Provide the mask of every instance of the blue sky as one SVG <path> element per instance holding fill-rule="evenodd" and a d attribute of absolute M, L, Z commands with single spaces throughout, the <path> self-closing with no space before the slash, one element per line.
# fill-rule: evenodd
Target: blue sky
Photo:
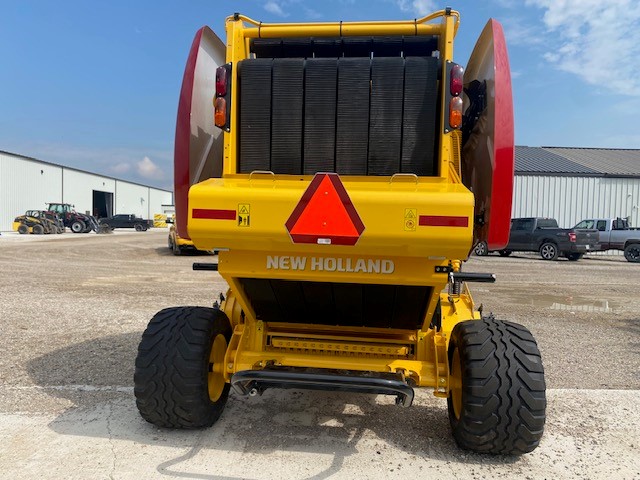
<path fill-rule="evenodd" d="M 161 1 L 2 1 L 0 20 L 0 149 L 131 180 L 171 188 L 174 126 L 179 92 L 186 57 L 196 29 L 207 24 L 224 39 L 224 18 L 236 11 L 265 22 L 400 19 L 414 18 L 449 5 L 461 12 L 462 21 L 455 46 L 455 59 L 464 65 L 482 28 L 490 16 L 500 21 L 505 27 L 513 77 L 517 145 L 640 148 L 640 3 L 636 0 L 504 0 L 441 2 L 429 0 L 271 0 L 223 1 L 219 0 Z"/>

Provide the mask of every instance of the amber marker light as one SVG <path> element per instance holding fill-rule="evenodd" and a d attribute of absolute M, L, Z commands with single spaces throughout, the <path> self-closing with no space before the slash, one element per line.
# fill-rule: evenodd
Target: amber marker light
<path fill-rule="evenodd" d="M 452 97 L 450 101 L 449 110 L 449 123 L 452 128 L 460 128 L 462 124 L 462 114 L 463 102 L 461 97 Z"/>
<path fill-rule="evenodd" d="M 214 122 L 217 127 L 224 128 L 226 124 L 227 119 L 226 108 L 226 100 L 221 97 L 217 97 L 214 101 Z"/>

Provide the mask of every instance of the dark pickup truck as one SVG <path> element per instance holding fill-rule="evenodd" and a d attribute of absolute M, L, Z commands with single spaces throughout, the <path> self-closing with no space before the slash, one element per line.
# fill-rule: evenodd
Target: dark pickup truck
<path fill-rule="evenodd" d="M 585 253 L 599 250 L 598 231 L 594 229 L 561 229 L 554 218 L 532 218 L 517 218 L 511 220 L 510 238 L 507 247 L 499 252 L 501 256 L 508 256 L 514 251 L 525 251 L 538 252 L 544 260 L 556 260 L 560 254 L 572 261 L 578 261 Z M 477 245 L 474 252 L 481 255 L 489 253 L 485 246 Z"/>
<path fill-rule="evenodd" d="M 99 219 L 99 223 L 102 229 L 108 229 L 112 230 L 115 228 L 135 228 L 136 231 L 144 231 L 153 226 L 153 222 L 150 220 L 146 220 L 131 214 L 118 214 L 111 217 Z"/>

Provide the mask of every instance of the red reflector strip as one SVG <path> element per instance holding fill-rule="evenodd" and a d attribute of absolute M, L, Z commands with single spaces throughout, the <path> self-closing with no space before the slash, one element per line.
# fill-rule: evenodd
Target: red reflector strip
<path fill-rule="evenodd" d="M 236 210 L 204 209 L 192 209 L 192 218 L 197 219 L 207 219 L 230 220 L 236 220 Z"/>
<path fill-rule="evenodd" d="M 468 227 L 469 223 L 469 218 L 465 216 L 431 216 L 419 215 L 419 226 L 436 226 L 459 227 Z"/>

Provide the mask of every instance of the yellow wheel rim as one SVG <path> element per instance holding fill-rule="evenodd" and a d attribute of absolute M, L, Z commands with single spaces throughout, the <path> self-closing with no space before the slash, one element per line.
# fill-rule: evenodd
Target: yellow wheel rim
<path fill-rule="evenodd" d="M 225 338 L 222 334 L 218 334 L 215 338 L 212 346 L 209 359 L 208 386 L 208 391 L 211 402 L 216 402 L 220 397 L 224 389 L 225 383 L 223 368 L 224 368 L 224 359 L 227 347 L 227 343 Z"/>
<path fill-rule="evenodd" d="M 453 412 L 456 419 L 460 419 L 462 408 L 462 374 L 460 356 L 457 346 L 454 350 L 452 358 L 450 381 L 450 391 L 451 401 L 453 408 Z"/>

